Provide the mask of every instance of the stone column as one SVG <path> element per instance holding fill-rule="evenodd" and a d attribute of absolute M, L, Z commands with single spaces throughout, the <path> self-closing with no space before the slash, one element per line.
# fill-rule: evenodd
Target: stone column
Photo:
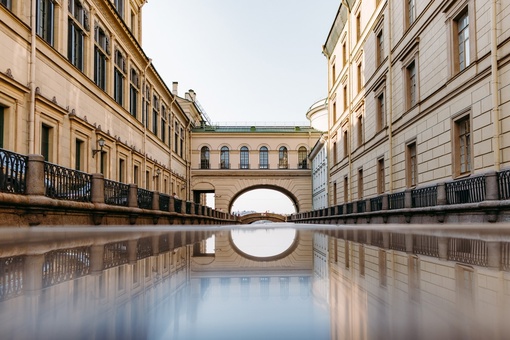
<path fill-rule="evenodd" d="M 128 203 L 128 207 L 133 207 L 137 208 L 138 206 L 138 190 L 137 192 L 138 186 L 135 184 L 129 184 Z"/>
<path fill-rule="evenodd" d="M 100 173 L 94 173 L 96 174 L 92 174 L 91 195 L 91 199 L 92 203 L 104 203 L 105 201 L 104 188 L 105 188 L 104 183 L 104 175 Z"/>
<path fill-rule="evenodd" d="M 26 293 L 32 293 L 37 292 L 42 290 L 43 286 L 43 268 L 45 257 L 43 253 L 39 255 L 30 255 L 26 256 L 24 264 L 23 281 L 23 291 Z"/>
<path fill-rule="evenodd" d="M 389 208 L 389 201 L 388 194 L 383 194 L 382 197 L 382 210 L 388 210 Z"/>
<path fill-rule="evenodd" d="M 441 183 L 437 184 L 437 205 L 445 205 L 447 204 L 446 193 L 446 188 L 445 183 Z"/>
<path fill-rule="evenodd" d="M 485 200 L 498 200 L 499 198 L 499 194 L 498 177 L 497 172 L 493 171 L 492 171 L 486 174 L 485 175 L 486 193 Z"/>
<path fill-rule="evenodd" d="M 159 235 L 157 236 L 152 236 L 152 247 L 153 255 L 158 255 L 160 253 L 159 248 L 159 243 L 160 237 Z"/>
<path fill-rule="evenodd" d="M 159 192 L 153 192 L 152 206 L 152 210 L 159 210 Z"/>
<path fill-rule="evenodd" d="M 137 248 L 138 240 L 129 240 L 128 243 L 128 260 L 129 264 L 133 265 L 136 264 L 137 260 Z"/>
<path fill-rule="evenodd" d="M 405 197 L 404 208 L 410 209 L 411 207 L 412 209 L 412 189 L 406 189 L 405 192 Z"/>
<path fill-rule="evenodd" d="M 389 249 L 390 247 L 390 233 L 385 231 L 383 233 L 382 231 L 383 243 L 383 248 L 385 249 Z"/>
<path fill-rule="evenodd" d="M 30 154 L 28 157 L 28 162 L 26 172 L 26 194 L 31 195 L 45 195 L 45 190 L 44 167 L 44 158 L 42 155 Z"/>
<path fill-rule="evenodd" d="M 405 239 L 406 253 L 412 254 L 413 252 L 413 234 L 407 233 L 405 235 Z"/>
<path fill-rule="evenodd" d="M 103 271 L 104 265 L 104 245 L 100 244 L 102 245 L 95 245 L 91 246 L 90 272 L 92 274 L 99 274 Z"/>
<path fill-rule="evenodd" d="M 448 244 L 449 239 L 446 237 L 439 237 L 438 239 L 439 259 L 442 260 L 447 260 L 448 256 Z"/>
<path fill-rule="evenodd" d="M 488 267 L 491 268 L 499 270 L 501 267 L 501 244 L 500 242 L 490 241 L 492 242 L 487 242 L 488 252 Z"/>

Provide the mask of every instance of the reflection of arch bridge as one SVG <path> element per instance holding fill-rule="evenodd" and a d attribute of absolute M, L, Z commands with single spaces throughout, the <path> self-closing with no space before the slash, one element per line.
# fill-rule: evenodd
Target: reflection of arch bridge
<path fill-rule="evenodd" d="M 321 132 L 306 126 L 205 126 L 192 130 L 192 149 L 191 184 L 195 202 L 199 202 L 203 198 L 200 194 L 209 193 L 215 193 L 215 208 L 230 212 L 235 200 L 244 193 L 256 189 L 272 189 L 280 192 L 287 196 L 293 202 L 297 212 L 311 210 L 312 206 L 311 194 L 311 173 L 307 155 L 320 137 Z"/>
<path fill-rule="evenodd" d="M 262 221 L 281 222 L 285 222 L 287 221 L 286 216 L 279 214 L 272 213 L 268 213 L 264 212 L 265 213 L 253 213 L 240 216 L 238 218 L 241 224 L 249 224 L 253 223 L 257 221 Z"/>

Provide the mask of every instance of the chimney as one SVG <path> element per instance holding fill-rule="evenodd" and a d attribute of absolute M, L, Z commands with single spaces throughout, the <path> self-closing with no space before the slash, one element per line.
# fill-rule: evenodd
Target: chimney
<path fill-rule="evenodd" d="M 175 80 L 172 84 L 172 94 L 176 96 L 178 96 L 178 82 L 176 81 Z"/>
<path fill-rule="evenodd" d="M 191 89 L 188 91 L 192 101 L 194 102 L 196 99 L 196 92 L 195 94 L 194 90 Z"/>

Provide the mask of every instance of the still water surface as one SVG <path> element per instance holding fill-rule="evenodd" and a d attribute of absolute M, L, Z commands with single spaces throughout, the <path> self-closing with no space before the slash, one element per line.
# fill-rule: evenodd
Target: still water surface
<path fill-rule="evenodd" d="M 1 229 L 0 234 L 0 333 L 2 339 L 478 339 L 506 339 L 510 333 L 510 324 L 507 320 L 510 306 L 510 229 L 487 230 L 487 226 L 451 227 L 445 231 L 421 226 L 387 229 L 373 225 L 374 230 L 365 230 L 358 226 L 310 226 L 286 224 L 266 224 L 248 227 L 178 226 L 161 227 L 57 228 Z"/>

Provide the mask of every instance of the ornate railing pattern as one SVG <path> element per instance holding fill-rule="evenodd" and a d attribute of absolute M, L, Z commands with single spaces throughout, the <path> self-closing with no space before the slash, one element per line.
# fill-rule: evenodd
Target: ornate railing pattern
<path fill-rule="evenodd" d="M 122 206 L 128 206 L 129 186 L 130 185 L 106 179 L 104 181 L 104 193 L 105 203 L 108 204 Z"/>
<path fill-rule="evenodd" d="M 23 293 L 23 278 L 24 262 L 25 256 L 15 256 L 11 257 L 0 258 L 0 301 L 6 300 L 20 295 Z"/>
<path fill-rule="evenodd" d="M 104 245 L 103 268 L 106 269 L 118 266 L 123 264 L 128 263 L 129 258 L 128 253 L 128 241 L 120 241 L 122 242 L 109 243 Z"/>
<path fill-rule="evenodd" d="M 175 200 L 174 198 L 174 206 L 175 212 L 180 213 L 182 212 L 182 200 L 176 198 Z"/>
<path fill-rule="evenodd" d="M 192 213 L 191 208 L 191 202 L 187 201 L 186 204 L 186 214 L 190 214 Z"/>
<path fill-rule="evenodd" d="M 406 249 L 405 234 L 399 233 L 395 233 L 391 232 L 389 235 L 390 241 L 390 249 L 401 251 L 406 251 Z"/>
<path fill-rule="evenodd" d="M 46 196 L 57 199 L 87 202 L 91 202 L 91 196 L 92 176 L 84 172 L 67 168 L 47 162 L 44 162 L 45 193 Z"/>
<path fill-rule="evenodd" d="M 79 248 L 55 250 L 45 254 L 45 260 L 43 266 L 43 286 L 48 287 L 63 282 L 87 275 L 89 273 L 90 265 L 90 247 L 79 247 Z"/>
<path fill-rule="evenodd" d="M 405 206 L 405 192 L 398 192 L 400 193 L 395 193 L 388 195 L 388 202 L 389 208 L 390 210 L 395 209 L 403 209 Z"/>
<path fill-rule="evenodd" d="M 165 194 L 160 193 L 159 196 L 159 210 L 165 211 L 169 211 L 170 200 L 170 196 Z"/>
<path fill-rule="evenodd" d="M 411 193 L 412 206 L 413 208 L 434 206 L 437 205 L 437 185 L 433 186 L 416 189 L 413 189 Z"/>
<path fill-rule="evenodd" d="M 439 257 L 439 250 L 438 239 L 436 236 L 422 235 L 413 235 L 413 253 L 418 254 L 434 257 Z"/>
<path fill-rule="evenodd" d="M 356 202 L 357 206 L 357 212 L 360 213 L 366 212 L 366 201 L 364 200 L 360 201 L 358 201 Z"/>
<path fill-rule="evenodd" d="M 21 194 L 25 194 L 26 184 L 26 172 L 28 157 L 2 149 L 0 149 L 0 192 L 5 192 Z"/>
<path fill-rule="evenodd" d="M 381 196 L 377 196 L 379 197 L 371 198 L 370 201 L 371 211 L 378 211 L 382 210 L 383 201 L 383 197 Z"/>
<path fill-rule="evenodd" d="M 510 199 L 510 170 L 505 170 L 498 173 L 498 179 L 499 199 L 503 200 Z"/>
<path fill-rule="evenodd" d="M 139 188 L 137 190 L 137 197 L 138 207 L 142 209 L 152 209 L 153 197 L 153 193 L 150 191 L 145 189 Z"/>
<path fill-rule="evenodd" d="M 345 204 L 346 210 L 346 214 L 352 214 L 353 212 L 353 204 L 354 203 L 350 202 Z"/>
<path fill-rule="evenodd" d="M 367 231 L 365 230 L 358 230 L 358 235 L 357 235 L 359 244 L 360 243 L 366 243 L 367 241 Z"/>
<path fill-rule="evenodd" d="M 487 245 L 485 241 L 468 239 L 451 238 L 449 239 L 448 252 L 448 260 L 450 260 L 464 263 L 469 264 L 481 266 L 488 266 L 488 249 Z"/>
<path fill-rule="evenodd" d="M 371 245 L 376 246 L 383 247 L 384 242 L 383 241 L 383 233 L 380 231 L 372 231 L 371 234 Z"/>
<path fill-rule="evenodd" d="M 152 256 L 153 252 L 152 247 L 152 238 L 150 237 L 145 237 L 147 238 L 142 238 L 138 240 L 137 247 L 137 259 L 141 259 Z"/>
<path fill-rule="evenodd" d="M 485 187 L 485 176 L 479 176 L 447 183 L 445 184 L 446 192 L 447 204 L 456 204 L 469 203 L 480 202 L 485 199 L 486 185 Z"/>

